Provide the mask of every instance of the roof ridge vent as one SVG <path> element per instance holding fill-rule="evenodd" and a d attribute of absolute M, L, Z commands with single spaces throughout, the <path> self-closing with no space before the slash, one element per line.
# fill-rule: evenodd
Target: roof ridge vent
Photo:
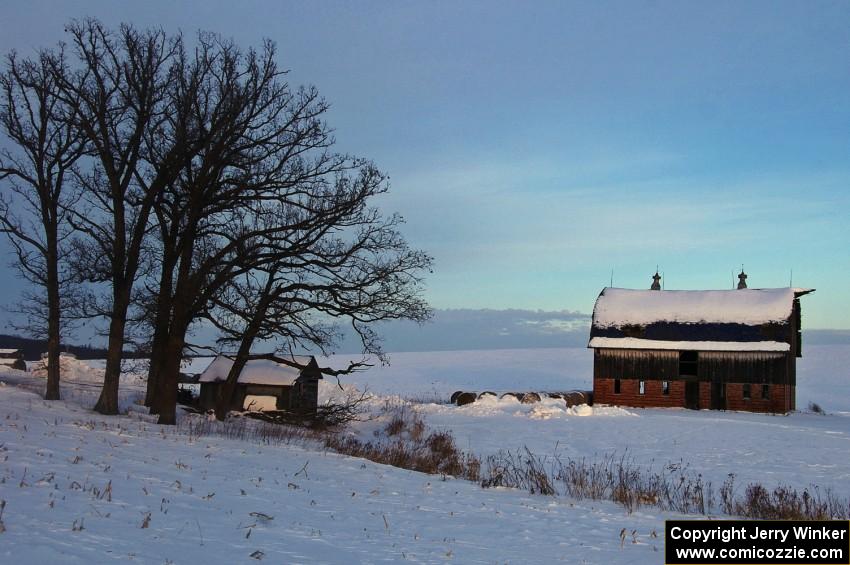
<path fill-rule="evenodd" d="M 656 273 L 652 276 L 653 281 L 652 286 L 651 284 L 650 290 L 656 290 L 660 291 L 661 290 L 661 286 L 660 281 L 661 281 L 661 277 L 656 269 Z"/>
<path fill-rule="evenodd" d="M 744 289 L 748 289 L 746 281 L 747 277 L 748 278 L 745 272 L 744 273 L 743 264 L 742 266 L 741 272 L 738 276 L 739 281 L 737 285 L 737 290 Z"/>

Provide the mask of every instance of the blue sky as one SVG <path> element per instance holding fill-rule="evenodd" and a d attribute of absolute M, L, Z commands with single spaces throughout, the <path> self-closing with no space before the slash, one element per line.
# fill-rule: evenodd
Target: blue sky
<path fill-rule="evenodd" d="M 223 33 L 247 47 L 269 37 L 278 43 L 281 65 L 291 70 L 291 83 L 314 83 L 333 105 L 327 119 L 335 129 L 339 149 L 374 159 L 392 177 L 392 192 L 379 204 L 405 215 L 408 240 L 436 257 L 435 273 L 428 280 L 427 296 L 436 308 L 561 310 L 587 312 L 614 269 L 614 286 L 645 288 L 658 264 L 668 288 L 729 288 L 733 270 L 744 264 L 752 287 L 788 286 L 791 268 L 795 286 L 817 287 L 818 293 L 805 298 L 804 325 L 810 328 L 850 328 L 850 30 L 849 2 L 191 2 L 36 2 L 6 1 L 0 29 L 0 52 L 21 51 L 61 41 L 66 20 L 93 14 L 112 26 L 121 21 L 191 34 L 199 28 Z M 15 289 L 21 287 L 4 272 L 0 284 Z"/>

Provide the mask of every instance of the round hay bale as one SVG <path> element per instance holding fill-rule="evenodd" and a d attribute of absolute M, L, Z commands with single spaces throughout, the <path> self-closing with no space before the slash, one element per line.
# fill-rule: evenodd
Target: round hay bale
<path fill-rule="evenodd" d="M 476 401 L 477 395 L 473 392 L 462 392 L 456 399 L 455 403 L 459 406 L 467 405 Z"/>
<path fill-rule="evenodd" d="M 463 392 L 463 391 L 458 390 L 451 394 L 450 401 L 452 404 L 456 403 L 457 397 L 464 393 Z"/>
<path fill-rule="evenodd" d="M 535 392 L 528 392 L 523 394 L 520 398 L 520 402 L 524 404 L 529 404 L 539 402 L 542 400 L 539 394 Z"/>
<path fill-rule="evenodd" d="M 522 397 L 522 393 L 509 392 L 508 392 L 501 394 L 500 399 L 505 399 L 509 397 L 512 397 L 520 401 Z"/>
<path fill-rule="evenodd" d="M 553 392 L 548 392 L 550 393 L 546 393 L 549 398 L 557 399 L 561 399 L 564 398 L 562 394 L 563 393 Z"/>
<path fill-rule="evenodd" d="M 566 403 L 568 407 L 575 406 L 583 404 L 589 404 L 590 402 L 589 398 L 587 393 L 583 391 L 571 391 L 565 395 Z"/>
<path fill-rule="evenodd" d="M 497 397 L 497 393 L 490 391 L 484 391 L 478 395 L 478 399 L 480 400 L 484 397 Z"/>

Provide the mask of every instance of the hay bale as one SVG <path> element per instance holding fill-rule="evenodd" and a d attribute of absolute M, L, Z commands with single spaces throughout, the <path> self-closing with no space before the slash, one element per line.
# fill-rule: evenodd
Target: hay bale
<path fill-rule="evenodd" d="M 535 392 L 528 392 L 523 394 L 520 398 L 520 402 L 524 404 L 529 404 L 539 402 L 542 400 L 539 394 Z"/>
<path fill-rule="evenodd" d="M 513 397 L 517 399 L 517 400 L 521 400 L 522 396 L 522 393 L 508 392 L 501 394 L 500 399 L 505 399 L 508 397 Z"/>
<path fill-rule="evenodd" d="M 562 393 L 556 392 L 548 392 L 550 393 L 546 393 L 549 398 L 558 399 L 562 399 L 564 398 Z"/>
<path fill-rule="evenodd" d="M 564 395 L 567 407 L 575 406 L 583 404 L 591 404 L 592 402 L 591 398 L 589 393 L 585 391 L 571 391 Z"/>
<path fill-rule="evenodd" d="M 477 399 L 477 395 L 473 392 L 463 392 L 456 397 L 455 403 L 459 406 L 463 406 L 472 403 Z"/>
<path fill-rule="evenodd" d="M 497 393 L 490 391 L 484 391 L 478 395 L 478 399 L 480 400 L 484 397 L 497 397 Z"/>
<path fill-rule="evenodd" d="M 463 391 L 458 390 L 451 394 L 450 401 L 452 404 L 456 403 L 457 397 L 464 393 L 463 392 Z"/>

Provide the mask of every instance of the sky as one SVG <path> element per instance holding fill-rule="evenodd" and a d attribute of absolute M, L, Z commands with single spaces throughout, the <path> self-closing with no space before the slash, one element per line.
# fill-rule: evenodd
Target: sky
<path fill-rule="evenodd" d="M 819 289 L 802 300 L 805 328 L 850 329 L 850 2 L 493 2 L 97 2 L 50 2 L 6 0 L 0 28 L 0 53 L 16 50 L 25 55 L 63 39 L 63 25 L 74 17 L 95 16 L 111 26 L 124 22 L 193 34 L 199 29 L 218 32 L 247 47 L 272 38 L 292 84 L 314 84 L 333 106 L 326 119 L 336 131 L 337 149 L 372 159 L 391 176 L 392 191 L 378 202 L 385 211 L 398 211 L 408 220 L 403 230 L 411 244 L 435 256 L 434 273 L 427 278 L 426 298 L 440 311 L 519 311 L 588 314 L 603 286 L 648 288 L 657 265 L 667 289 L 721 289 L 733 286 L 733 272 L 744 266 L 751 287 L 803 286 Z M 6 270 L 0 276 L 1 286 L 17 291 L 21 285 Z"/>

